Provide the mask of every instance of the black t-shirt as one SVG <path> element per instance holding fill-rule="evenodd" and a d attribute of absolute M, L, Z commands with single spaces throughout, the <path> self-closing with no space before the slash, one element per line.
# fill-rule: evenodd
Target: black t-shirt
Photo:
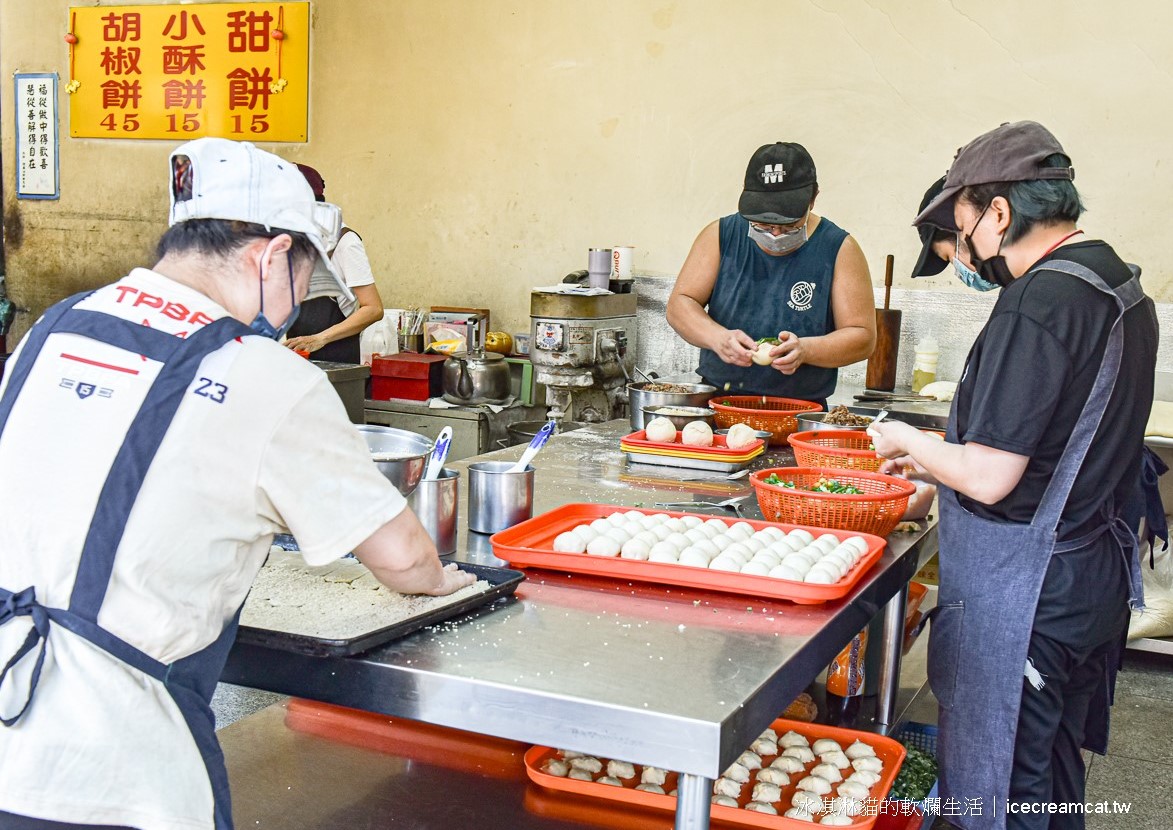
<path fill-rule="evenodd" d="M 1114 299 L 1077 278 L 1059 272 L 1042 270 L 1019 278 L 1002 291 L 991 316 L 971 350 L 956 396 L 958 434 L 963 442 L 974 442 L 1031 458 L 1021 481 L 1007 497 L 992 506 L 983 505 L 963 496 L 960 501 L 970 512 L 989 518 L 1028 524 L 1033 516 L 1094 383 L 1118 309 Z M 1117 381 L 1106 412 L 1079 473 L 1060 525 L 1060 537 L 1072 538 L 1096 527 L 1099 511 L 1109 493 L 1119 506 L 1135 496 L 1144 431 L 1151 406 L 1158 335 L 1154 303 L 1147 297 L 1124 316 L 1124 352 Z M 1035 267 L 1054 260 L 1069 260 L 1092 269 L 1110 286 L 1117 287 L 1132 277 L 1127 265 L 1103 241 L 1091 240 L 1063 247 L 1043 258 Z"/>

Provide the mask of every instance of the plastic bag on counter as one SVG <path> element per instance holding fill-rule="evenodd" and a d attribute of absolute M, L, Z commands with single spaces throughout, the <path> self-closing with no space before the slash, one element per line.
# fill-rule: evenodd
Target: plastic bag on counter
<path fill-rule="evenodd" d="M 1146 607 L 1141 611 L 1133 611 L 1128 634 L 1128 639 L 1164 637 L 1173 636 L 1173 545 L 1163 551 L 1160 544 L 1153 548 L 1142 541 L 1140 553 L 1142 577 Z"/>
<path fill-rule="evenodd" d="M 388 355 L 398 353 L 398 345 L 397 328 L 400 313 L 400 309 L 385 309 L 382 320 L 376 322 L 367 327 L 360 335 L 360 363 L 370 366 L 372 355 Z"/>

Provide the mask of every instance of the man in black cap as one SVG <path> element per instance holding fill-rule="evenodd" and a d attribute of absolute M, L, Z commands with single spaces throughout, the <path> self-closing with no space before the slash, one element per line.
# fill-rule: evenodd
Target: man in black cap
<path fill-rule="evenodd" d="M 994 310 L 968 355 L 943 443 L 897 422 L 868 429 L 888 471 L 911 464 L 940 488 L 940 588 L 931 631 L 928 675 L 940 705 L 941 797 L 979 806 L 951 820 L 967 830 L 1083 828 L 1083 816 L 1065 807 L 1084 804 L 1083 747 L 1103 754 L 1107 747 L 1108 705 L 1129 619 L 1129 602 L 1141 599 L 1136 539 L 1123 515 L 1136 495 L 1144 429 L 1152 403 L 1157 342 L 1155 309 L 1132 269 L 1102 240 L 1080 239 L 1076 224 L 1083 210 L 1070 161 L 1053 135 L 1036 122 L 1016 122 L 987 132 L 959 151 L 939 194 L 925 205 L 913 224 L 950 229 L 959 235 L 957 259 L 1000 290 Z"/>
<path fill-rule="evenodd" d="M 814 161 L 801 144 L 780 142 L 759 147 L 750 160 L 737 212 L 708 224 L 697 237 L 679 275 L 667 307 L 667 320 L 684 339 L 701 349 L 699 373 L 705 381 L 727 392 L 798 398 L 823 404 L 836 388 L 837 368 L 869 357 L 875 342 L 874 300 L 867 263 L 856 241 L 831 221 L 812 213 L 818 187 Z M 759 341 L 777 341 L 758 354 Z"/>

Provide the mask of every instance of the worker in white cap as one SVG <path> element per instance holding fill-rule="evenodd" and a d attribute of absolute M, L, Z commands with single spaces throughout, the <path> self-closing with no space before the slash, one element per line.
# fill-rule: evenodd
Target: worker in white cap
<path fill-rule="evenodd" d="M 340 223 L 336 206 L 317 202 L 297 166 L 245 143 L 207 137 L 181 146 L 170 155 L 171 226 L 159 242 L 157 264 L 53 306 L 31 329 L 7 364 L 0 404 L 0 616 L 0 827 L 9 828 L 115 827 L 142 830 L 228 830 L 232 825 L 225 770 L 208 704 L 235 634 L 239 611 L 276 533 L 293 533 L 307 564 L 322 565 L 353 551 L 385 585 L 405 593 L 448 594 L 474 581 L 472 575 L 441 565 L 434 546 L 398 491 L 378 471 L 325 374 L 276 342 L 295 317 L 316 259 L 325 265 Z"/>

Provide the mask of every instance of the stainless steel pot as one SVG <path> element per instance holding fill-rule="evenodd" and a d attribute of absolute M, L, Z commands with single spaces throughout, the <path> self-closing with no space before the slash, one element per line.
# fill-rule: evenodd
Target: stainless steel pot
<path fill-rule="evenodd" d="M 688 387 L 689 391 L 677 393 L 669 392 L 652 392 L 645 390 L 648 386 L 665 383 L 661 381 L 654 381 L 649 383 L 632 383 L 627 385 L 631 426 L 636 430 L 643 429 L 649 419 L 644 412 L 645 407 L 676 405 L 681 406 L 706 407 L 707 403 L 716 393 L 716 387 L 703 384 L 672 384 L 677 386 Z"/>
<path fill-rule="evenodd" d="M 502 354 L 478 350 L 454 354 L 446 360 L 443 367 L 443 397 L 447 402 L 464 405 L 505 404 L 511 396 L 511 380 L 509 367 Z"/>

